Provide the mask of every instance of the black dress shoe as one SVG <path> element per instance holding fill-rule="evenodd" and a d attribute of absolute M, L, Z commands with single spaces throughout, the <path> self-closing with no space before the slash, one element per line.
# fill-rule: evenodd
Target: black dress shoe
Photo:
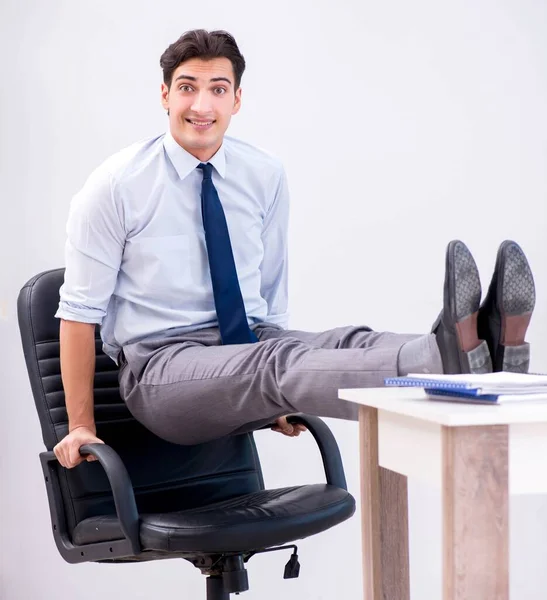
<path fill-rule="evenodd" d="M 525 336 L 534 309 L 536 296 L 533 275 L 525 255 L 519 245 L 515 241 L 507 240 L 500 245 L 493 275 L 486 298 L 480 308 L 478 318 L 479 335 L 487 341 L 493 361 L 494 371 L 528 372 L 530 353 L 529 344 L 525 343 Z"/>
<path fill-rule="evenodd" d="M 477 328 L 477 320 L 481 297 L 481 287 L 479 274 L 475 261 L 466 245 L 458 240 L 453 240 L 447 246 L 443 302 L 443 309 L 433 327 L 431 332 L 435 334 L 442 360 L 444 373 L 448 374 L 467 373 L 486 373 L 492 371 L 491 357 L 486 342 L 479 339 Z"/>

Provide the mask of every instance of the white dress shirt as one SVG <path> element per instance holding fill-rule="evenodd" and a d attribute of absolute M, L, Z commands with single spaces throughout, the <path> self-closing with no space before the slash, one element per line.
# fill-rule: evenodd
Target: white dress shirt
<path fill-rule="evenodd" d="M 119 351 L 123 345 L 168 330 L 174 333 L 218 326 L 201 215 L 201 187 L 203 175 L 198 166 L 201 162 L 185 150 L 168 134 L 132 145 L 109 158 L 93 172 L 80 192 L 73 198 L 69 212 L 65 255 L 66 269 L 56 317 L 67 320 L 100 324 L 104 351 L 117 362 Z M 287 246 L 289 198 L 285 174 L 281 162 L 262 150 L 226 135 L 222 146 L 209 162 L 213 165 L 213 181 L 225 211 L 236 267 L 249 324 L 266 321 L 286 328 L 288 320 L 287 303 Z"/>

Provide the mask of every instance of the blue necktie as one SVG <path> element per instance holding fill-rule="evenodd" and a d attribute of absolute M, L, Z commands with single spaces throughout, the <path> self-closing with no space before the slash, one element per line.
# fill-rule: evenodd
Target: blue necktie
<path fill-rule="evenodd" d="M 240 288 L 225 215 L 216 189 L 212 180 L 212 165 L 202 163 L 198 166 L 203 172 L 203 177 L 201 197 L 202 217 L 209 262 L 215 305 L 220 333 L 223 344 L 234 344 L 253 343 L 259 340 L 249 328 L 242 296 Z"/>

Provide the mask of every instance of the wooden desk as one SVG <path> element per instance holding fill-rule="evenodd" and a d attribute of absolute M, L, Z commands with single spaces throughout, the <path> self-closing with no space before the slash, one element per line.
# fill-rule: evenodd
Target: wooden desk
<path fill-rule="evenodd" d="M 338 397 L 360 404 L 361 472 L 364 600 L 409 600 L 409 566 L 407 477 L 415 478 L 442 489 L 443 539 L 443 600 L 509 600 L 509 494 L 547 494 L 547 402 L 531 402 L 498 406 L 474 405 L 426 400 L 422 388 L 340 389 Z"/>

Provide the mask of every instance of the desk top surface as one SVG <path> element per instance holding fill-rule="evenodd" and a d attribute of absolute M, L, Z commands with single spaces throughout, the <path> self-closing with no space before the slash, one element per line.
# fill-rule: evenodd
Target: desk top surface
<path fill-rule="evenodd" d="M 470 404 L 458 402 L 448 402 L 428 400 L 425 395 L 423 388 L 384 387 L 375 388 L 339 389 L 339 398 L 386 411 L 448 426 L 488 425 L 501 424 L 534 423 L 547 422 L 547 401 L 528 401 L 516 402 L 499 405 Z"/>

